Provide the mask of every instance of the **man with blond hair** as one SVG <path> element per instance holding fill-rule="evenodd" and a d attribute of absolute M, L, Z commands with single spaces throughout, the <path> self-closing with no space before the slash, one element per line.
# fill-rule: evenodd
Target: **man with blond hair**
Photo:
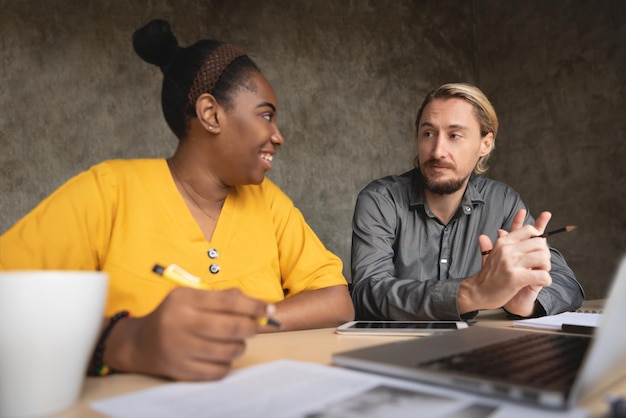
<path fill-rule="evenodd" d="M 515 317 L 534 317 L 577 309 L 584 300 L 583 290 L 561 254 L 541 237 L 551 217 L 550 212 L 542 212 L 535 220 L 517 192 L 504 183 L 484 177 L 488 159 L 495 146 L 498 122 L 494 108 L 481 90 L 469 84 L 454 83 L 444 85 L 427 95 L 418 111 L 415 123 L 415 142 L 417 150 L 414 169 L 399 176 L 389 176 L 373 181 L 358 194 L 353 220 L 352 249 L 352 293 L 357 319 L 378 320 L 447 320 L 472 319 L 480 310 L 501 308 Z"/>

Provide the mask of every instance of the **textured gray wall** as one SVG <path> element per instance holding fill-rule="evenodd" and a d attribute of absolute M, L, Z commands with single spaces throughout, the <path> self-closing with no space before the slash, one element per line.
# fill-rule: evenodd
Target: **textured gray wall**
<path fill-rule="evenodd" d="M 344 271 L 349 278 L 350 222 L 357 192 L 371 179 L 410 169 L 412 157 L 412 120 L 425 92 L 447 81 L 475 82 L 490 96 L 502 120 L 490 176 L 506 181 L 520 191 L 535 214 L 544 209 L 554 211 L 553 226 L 575 223 L 580 228 L 566 237 L 554 237 L 552 242 L 565 254 L 591 298 L 602 297 L 625 244 L 626 219 L 624 86 L 625 82 L 626 3 L 619 0 L 568 1 L 432 0 L 324 0 L 122 1 L 92 0 L 78 4 L 74 1 L 0 0 L 0 233 L 71 176 L 106 158 L 168 157 L 176 144 L 162 119 L 159 101 L 161 76 L 158 70 L 140 60 L 131 49 L 130 36 L 134 30 L 156 16 L 170 21 L 182 45 L 207 36 L 239 45 L 255 59 L 278 92 L 279 124 L 286 139 L 270 175 L 295 201 L 326 245 L 344 260 Z"/>

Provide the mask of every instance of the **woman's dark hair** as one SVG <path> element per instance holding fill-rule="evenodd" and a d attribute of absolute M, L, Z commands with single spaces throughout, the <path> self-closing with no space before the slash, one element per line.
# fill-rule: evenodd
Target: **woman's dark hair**
<path fill-rule="evenodd" d="M 163 113 L 168 126 L 179 139 L 186 135 L 188 127 L 188 118 L 197 116 L 195 110 L 195 103 L 189 103 L 189 92 L 196 75 L 211 52 L 224 43 L 213 40 L 201 40 L 188 47 L 181 47 L 173 33 L 168 22 L 163 20 L 155 19 L 133 33 L 133 46 L 137 54 L 144 60 L 160 68 L 164 76 L 161 96 Z M 232 107 L 234 93 L 246 86 L 252 71 L 260 71 L 256 65 L 246 54 L 233 60 L 220 75 L 212 90 L 207 92 L 212 94 L 221 106 L 227 109 Z"/>

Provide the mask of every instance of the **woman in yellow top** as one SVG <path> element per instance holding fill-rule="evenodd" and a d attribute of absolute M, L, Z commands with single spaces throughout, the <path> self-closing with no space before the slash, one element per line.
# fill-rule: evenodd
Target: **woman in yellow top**
<path fill-rule="evenodd" d="M 186 48 L 180 47 L 167 22 L 156 19 L 133 34 L 134 49 L 143 60 L 160 67 L 163 74 L 162 105 L 165 119 L 180 143 L 170 159 L 118 160 L 103 162 L 71 179 L 0 237 L 0 269 L 54 269 L 101 270 L 109 273 L 110 286 L 102 333 L 90 370 L 92 374 L 107 374 L 109 370 L 152 374 L 187 380 L 216 379 L 226 374 L 233 359 L 243 352 L 245 339 L 257 332 L 273 330 L 259 325 L 257 319 L 271 314 L 287 330 L 334 326 L 353 318 L 354 313 L 339 259 L 325 248 L 288 197 L 265 176 L 284 140 L 276 125 L 277 101 L 273 89 L 250 58 L 234 46 L 211 40 L 202 40 Z M 208 291 L 176 286 L 152 271 L 154 265 L 176 264 L 201 279 Z"/>

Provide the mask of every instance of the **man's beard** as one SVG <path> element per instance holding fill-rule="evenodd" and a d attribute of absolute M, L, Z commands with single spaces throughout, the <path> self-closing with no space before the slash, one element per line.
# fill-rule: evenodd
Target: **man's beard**
<path fill-rule="evenodd" d="M 420 165 L 420 169 L 422 176 L 422 181 L 425 188 L 426 189 L 435 194 L 442 195 L 452 194 L 460 190 L 463 186 L 467 178 L 444 180 L 446 181 L 439 181 L 433 178 L 428 177 Z"/>

